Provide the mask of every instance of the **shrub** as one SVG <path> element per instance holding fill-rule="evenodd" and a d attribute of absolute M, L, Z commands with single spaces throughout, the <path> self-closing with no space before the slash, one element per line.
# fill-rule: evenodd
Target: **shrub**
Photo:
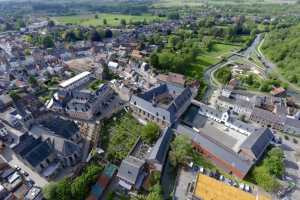
<path fill-rule="evenodd" d="M 285 135 L 284 138 L 285 140 L 289 140 L 289 136 Z"/>
<path fill-rule="evenodd" d="M 298 140 L 294 138 L 293 137 L 293 142 L 296 144 L 298 144 Z"/>

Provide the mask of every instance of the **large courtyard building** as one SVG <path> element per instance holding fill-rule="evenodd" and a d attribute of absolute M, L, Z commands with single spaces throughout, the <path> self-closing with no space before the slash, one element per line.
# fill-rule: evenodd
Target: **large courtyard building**
<path fill-rule="evenodd" d="M 203 104 L 198 103 L 196 107 L 195 103 L 187 110 L 183 117 L 182 123 L 177 126 L 176 130 L 177 134 L 182 134 L 191 139 L 194 149 L 199 153 L 211 160 L 214 164 L 228 173 L 236 176 L 242 179 L 245 177 L 253 165 L 259 160 L 274 137 L 270 129 L 266 128 L 257 128 L 249 124 L 247 124 L 237 119 L 231 115 L 229 111 L 223 113 L 218 111 L 215 109 Z"/>
<path fill-rule="evenodd" d="M 164 128 L 170 126 L 176 122 L 186 109 L 190 105 L 192 97 L 192 93 L 190 89 L 170 84 L 162 84 L 155 87 L 141 94 L 137 95 L 133 95 L 130 101 L 130 105 L 134 115 L 141 121 L 145 122 L 150 121 L 157 123 L 160 127 Z"/>
<path fill-rule="evenodd" d="M 108 106 L 108 102 L 113 95 L 113 91 L 108 84 L 104 83 L 91 88 L 91 84 L 96 80 L 91 73 L 86 71 L 71 78 L 63 82 L 59 86 L 59 90 L 54 95 L 54 96 L 47 106 L 50 109 L 54 111 L 69 115 L 71 117 L 76 119 L 87 120 L 91 120 L 95 115 L 100 115 L 103 110 Z"/>

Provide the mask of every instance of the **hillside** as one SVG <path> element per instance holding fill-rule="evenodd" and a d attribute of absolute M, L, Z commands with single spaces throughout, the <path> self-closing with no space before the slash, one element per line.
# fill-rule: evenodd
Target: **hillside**
<path fill-rule="evenodd" d="M 279 68 L 280 71 L 285 78 L 291 82 L 296 84 L 300 87 L 300 34 L 299 36 L 300 30 L 300 24 L 290 28 L 286 28 L 274 30 L 267 34 L 265 41 L 262 47 L 263 52 L 268 56 L 268 58 L 275 62 Z"/>

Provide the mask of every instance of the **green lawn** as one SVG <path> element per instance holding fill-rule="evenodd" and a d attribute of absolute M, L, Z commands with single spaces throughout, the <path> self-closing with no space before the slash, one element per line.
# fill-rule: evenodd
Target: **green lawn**
<path fill-rule="evenodd" d="M 235 51 L 239 50 L 241 47 L 242 46 L 226 44 L 217 43 L 213 45 L 212 51 L 203 53 L 197 57 L 197 62 L 193 64 L 191 68 L 188 71 L 188 75 L 192 77 L 202 77 L 202 72 L 210 65 L 215 64 L 219 62 L 223 59 L 227 57 Z"/>
<path fill-rule="evenodd" d="M 57 22 L 63 24 L 73 24 L 85 26 L 103 26 L 103 20 L 106 19 L 107 23 L 108 26 L 112 26 L 114 27 L 120 25 L 120 23 L 122 19 L 126 20 L 127 24 L 130 22 L 142 22 L 147 21 L 148 23 L 153 21 L 154 20 L 162 20 L 166 19 L 161 17 L 150 15 L 144 15 L 138 16 L 134 15 L 114 14 L 97 13 L 98 17 L 99 18 L 95 18 L 95 14 L 83 15 L 66 16 L 54 17 L 53 19 Z"/>

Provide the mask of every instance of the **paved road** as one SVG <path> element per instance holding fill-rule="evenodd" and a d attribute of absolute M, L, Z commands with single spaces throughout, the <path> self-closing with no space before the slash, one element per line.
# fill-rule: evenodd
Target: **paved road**
<path fill-rule="evenodd" d="M 212 75 L 215 71 L 227 65 L 236 61 L 242 57 L 246 58 L 250 63 L 248 59 L 251 55 L 254 52 L 260 56 L 263 62 L 264 62 L 267 69 L 265 74 L 269 73 L 273 70 L 277 70 L 277 69 L 276 65 L 267 59 L 262 53 L 260 49 L 261 46 L 264 40 L 261 35 L 262 34 L 258 34 L 255 39 L 249 47 L 244 50 L 243 50 L 237 53 L 239 54 L 234 53 L 230 56 L 226 60 L 216 64 L 208 67 L 204 74 L 204 78 L 208 84 L 208 88 L 204 96 L 203 100 L 204 102 L 208 102 L 208 100 L 212 94 L 215 89 L 220 88 L 220 86 L 215 84 L 213 80 Z M 287 94 L 294 97 L 297 102 L 300 102 L 300 91 L 298 87 L 293 84 L 289 83 L 285 78 L 278 73 L 278 77 L 281 81 L 289 84 L 289 87 L 287 91 Z M 258 52 L 256 49 L 257 45 L 258 47 Z"/>
<path fill-rule="evenodd" d="M 232 55 L 227 58 L 227 60 L 221 62 L 214 65 L 209 66 L 205 72 L 204 73 L 204 78 L 205 80 L 208 84 L 208 88 L 204 96 L 203 101 L 206 102 L 207 102 L 209 98 L 212 94 L 214 90 L 218 87 L 213 81 L 212 78 L 212 74 L 217 70 L 223 67 L 228 64 L 232 63 L 236 61 L 242 57 L 249 58 L 252 53 L 252 52 L 256 51 L 256 47 L 259 43 L 261 40 L 261 36 L 259 33 L 257 36 L 250 46 L 244 50 L 243 50 L 237 53 L 239 54 L 232 53 Z"/>
<path fill-rule="evenodd" d="M 289 86 L 288 91 L 287 89 L 287 94 L 291 96 L 295 97 L 296 101 L 299 102 L 300 102 L 300 90 L 298 86 L 294 84 L 291 83 L 283 77 L 280 73 L 276 73 L 279 80 L 283 82 L 288 84 Z M 272 62 L 264 56 L 264 55 L 261 50 L 261 46 L 263 45 L 264 39 L 265 38 L 263 38 L 260 43 L 258 47 L 258 51 L 257 52 L 260 57 L 265 64 L 264 65 L 268 68 L 267 73 L 269 73 L 272 71 L 276 71 L 278 70 L 276 64 Z"/>

